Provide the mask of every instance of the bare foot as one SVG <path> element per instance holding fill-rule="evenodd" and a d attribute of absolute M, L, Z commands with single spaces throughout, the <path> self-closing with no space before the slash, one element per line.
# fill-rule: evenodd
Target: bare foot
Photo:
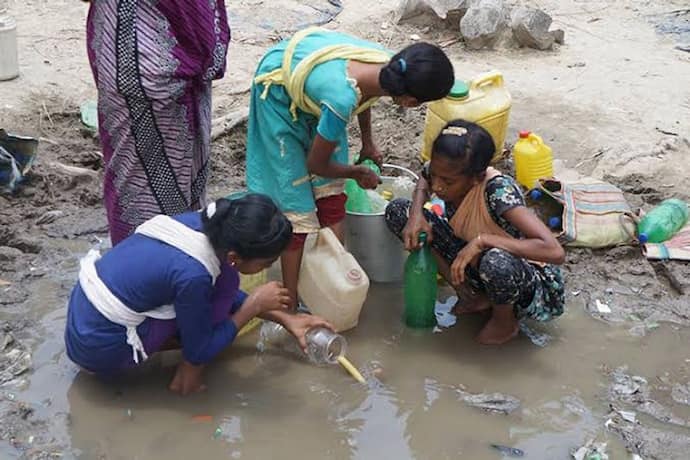
<path fill-rule="evenodd" d="M 477 336 L 477 340 L 480 344 L 487 345 L 501 345 L 511 340 L 517 336 L 519 332 L 519 325 L 517 321 L 502 321 L 492 317 L 487 323 Z"/>
<path fill-rule="evenodd" d="M 485 295 L 477 295 L 464 299 L 459 296 L 457 301 L 451 312 L 457 316 L 465 314 L 470 314 L 485 311 L 490 309 L 491 303 Z"/>

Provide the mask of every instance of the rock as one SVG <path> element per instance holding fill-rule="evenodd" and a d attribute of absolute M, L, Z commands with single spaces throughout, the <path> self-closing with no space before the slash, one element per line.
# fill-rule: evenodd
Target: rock
<path fill-rule="evenodd" d="M 398 22 L 428 12 L 432 12 L 441 19 L 446 19 L 449 13 L 458 11 L 462 14 L 467 11 L 472 0 L 402 0 L 399 5 L 396 12 L 396 22 Z"/>
<path fill-rule="evenodd" d="M 475 50 L 493 46 L 498 40 L 502 32 L 507 28 L 508 11 L 503 0 L 481 0 L 470 7 L 460 21 L 460 31 L 465 41 L 467 47 Z"/>
<path fill-rule="evenodd" d="M 549 32 L 553 34 L 555 42 L 560 45 L 564 44 L 565 33 L 562 29 L 558 29 L 551 32 Z"/>
<path fill-rule="evenodd" d="M 511 14 L 511 28 L 515 39 L 521 46 L 544 50 L 552 48 L 556 38 L 556 34 L 548 30 L 552 22 L 552 18 L 548 14 L 541 10 L 525 7 L 518 7 Z"/>
<path fill-rule="evenodd" d="M 9 261 L 13 261 L 23 256 L 23 252 L 17 248 L 5 246 L 0 246 L 0 261 L 5 262 Z"/>

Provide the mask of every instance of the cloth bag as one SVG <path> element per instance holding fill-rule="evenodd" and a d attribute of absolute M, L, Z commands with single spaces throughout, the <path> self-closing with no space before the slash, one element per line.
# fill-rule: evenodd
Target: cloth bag
<path fill-rule="evenodd" d="M 579 181 L 566 183 L 555 178 L 540 179 L 536 187 L 544 196 L 531 205 L 538 214 L 550 213 L 547 217 L 554 216 L 561 217 L 561 228 L 558 232 L 558 238 L 562 245 L 574 247 L 602 248 L 635 243 L 636 225 L 631 217 L 633 213 L 621 190 L 611 184 L 594 179 L 586 178 Z"/>

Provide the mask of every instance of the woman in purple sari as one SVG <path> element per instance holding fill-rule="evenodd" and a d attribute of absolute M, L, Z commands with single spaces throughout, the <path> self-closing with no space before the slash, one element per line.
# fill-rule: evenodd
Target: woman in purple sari
<path fill-rule="evenodd" d="M 230 34 L 224 0 L 91 0 L 87 26 L 88 54 L 98 91 L 99 130 L 105 163 L 104 198 L 112 243 L 116 244 L 133 232 L 138 225 L 158 214 L 173 215 L 203 207 L 209 166 L 211 118 L 211 82 L 223 76 Z"/>

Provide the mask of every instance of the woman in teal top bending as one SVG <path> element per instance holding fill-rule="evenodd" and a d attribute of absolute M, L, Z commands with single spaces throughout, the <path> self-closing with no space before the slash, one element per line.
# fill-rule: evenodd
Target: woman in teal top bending
<path fill-rule="evenodd" d="M 402 107 L 412 107 L 447 96 L 454 81 L 453 66 L 441 48 L 425 43 L 413 44 L 394 55 L 378 45 L 342 33 L 314 28 L 298 32 L 292 39 L 280 43 L 268 51 L 259 64 L 251 93 L 247 148 L 247 185 L 250 191 L 267 194 L 274 199 L 293 225 L 293 241 L 281 258 L 284 285 L 290 292 L 293 309 L 298 305 L 297 287 L 304 242 L 307 235 L 327 226 L 343 241 L 345 209 L 344 179 L 352 178 L 365 188 L 376 188 L 379 178 L 368 167 L 351 164 L 348 146 L 347 123 L 357 114 L 363 143 L 358 160 L 371 159 L 380 165 L 382 157 L 372 139 L 370 106 L 380 97 L 389 96 Z"/>

